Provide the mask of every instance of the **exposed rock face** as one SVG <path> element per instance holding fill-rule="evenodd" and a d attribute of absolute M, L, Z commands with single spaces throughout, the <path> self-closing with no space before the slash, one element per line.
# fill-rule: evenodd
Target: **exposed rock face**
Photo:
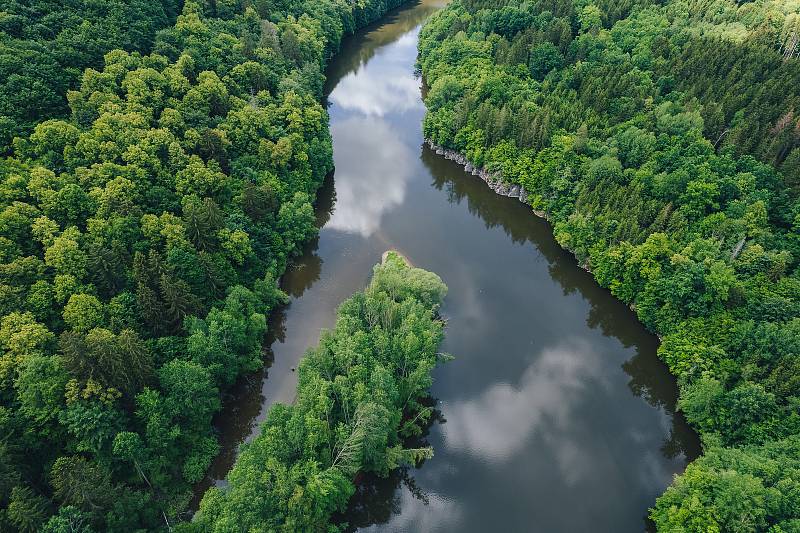
<path fill-rule="evenodd" d="M 520 202 L 527 204 L 528 194 L 524 187 L 516 184 L 508 184 L 504 183 L 500 172 L 490 172 L 484 168 L 478 168 L 468 161 L 466 157 L 458 152 L 438 145 L 428 138 L 426 142 L 435 153 L 464 166 L 465 171 L 479 177 L 497 194 L 514 198 L 518 198 Z M 549 217 L 547 213 L 540 210 L 532 209 L 533 213 L 538 217 L 550 221 Z M 592 271 L 588 264 L 583 264 L 579 262 L 579 267 L 592 274 Z M 734 251 L 734 255 L 738 254 L 744 242 L 741 242 Z M 629 307 L 636 313 L 634 304 Z M 658 339 L 662 340 L 660 334 Z"/>
<path fill-rule="evenodd" d="M 438 145 L 429 139 L 425 141 L 435 153 L 464 167 L 465 171 L 481 178 L 497 194 L 514 198 L 518 198 L 521 202 L 527 204 L 528 194 L 524 187 L 514 184 L 508 184 L 503 181 L 500 172 L 490 172 L 484 168 L 478 168 L 468 161 L 466 157 L 458 152 Z M 545 214 L 534 211 L 539 217 Z"/>

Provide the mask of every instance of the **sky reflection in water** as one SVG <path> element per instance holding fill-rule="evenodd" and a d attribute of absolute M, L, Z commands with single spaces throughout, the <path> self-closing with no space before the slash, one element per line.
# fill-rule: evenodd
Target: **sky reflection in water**
<path fill-rule="evenodd" d="M 649 338 L 626 309 L 612 308 L 633 332 L 633 343 L 610 337 L 593 322 L 597 309 L 572 283 L 582 272 L 558 250 L 543 254 L 531 232 L 549 233 L 525 208 L 496 197 L 488 209 L 477 204 L 487 202 L 485 186 L 423 149 L 420 131 L 424 111 L 414 67 L 418 29 L 412 29 L 393 42 L 369 50 L 367 57 L 342 76 L 329 96 L 334 142 L 336 200 L 331 218 L 322 232 L 342 232 L 368 240 L 363 246 L 369 248 L 377 242 L 400 248 L 422 266 L 439 272 L 452 289 L 444 309 L 449 320 L 446 347 L 457 359 L 438 371 L 433 393 L 440 399 L 441 419 L 427 436 L 437 455 L 384 495 L 385 501 L 370 501 L 367 505 L 388 507 L 382 520 L 362 521 L 356 511 L 346 518 L 366 531 L 396 531 L 575 530 L 595 526 L 600 530 L 643 530 L 646 507 L 684 464 L 684 456 L 669 457 L 662 451 L 675 426 L 672 404 L 646 387 L 638 387 L 659 398 L 653 406 L 630 394 L 629 377 L 620 368 L 636 351 L 649 353 L 648 373 L 654 368 L 674 387 L 653 354 L 654 342 L 638 347 L 637 340 Z M 448 208 L 431 195 L 431 175 L 436 188 L 448 188 Z M 511 224 L 497 218 L 497 212 L 509 213 Z M 600 295 L 600 314 L 609 298 L 605 293 Z M 465 182 L 473 182 L 466 193 L 456 191 Z M 370 48 L 369 34 L 360 44 Z M 414 490 L 404 485 L 413 478 Z M 583 513 L 574 511 L 583 502 Z"/>
<path fill-rule="evenodd" d="M 405 58 L 416 51 L 416 31 L 403 36 L 392 45 L 392 52 L 399 49 L 403 53 L 377 54 L 377 68 L 360 68 L 344 77 L 328 98 L 339 110 L 347 112 L 347 119 L 333 121 L 331 128 L 334 139 L 349 139 L 349 143 L 337 144 L 334 157 L 336 168 L 336 204 L 334 212 L 326 228 L 358 234 L 365 238 L 369 237 L 379 228 L 383 214 L 402 204 L 405 199 L 407 184 L 412 175 L 415 152 L 398 138 L 387 115 L 406 113 L 410 111 L 424 112 L 424 106 L 420 98 L 420 81 L 408 68 Z"/>
<path fill-rule="evenodd" d="M 596 285 L 554 241 L 549 227 L 518 202 L 492 194 L 483 182 L 423 147 L 421 128 L 424 112 L 414 68 L 419 23 L 445 3 L 440 0 L 423 0 L 389 17 L 389 22 L 346 42 L 327 74 L 336 173 L 319 194 L 318 211 L 321 233 L 283 278 L 282 285 L 293 298 L 291 305 L 272 319 L 269 365 L 226 409 L 218 421 L 225 450 L 214 470 L 224 476 L 237 444 L 253 435 L 272 403 L 293 401 L 299 357 L 318 341 L 320 328 L 334 326 L 336 306 L 367 282 L 372 267 L 386 248 L 400 249 L 415 264 L 438 273 L 451 288 L 442 311 L 449 321 L 443 350 L 457 357 L 436 371 L 432 395 L 439 400 L 436 417 L 419 445 L 432 444 L 436 455 L 418 469 L 401 469 L 385 480 L 364 476 L 344 521 L 364 531 L 416 532 L 553 531 L 642 531 L 646 510 L 695 451 L 698 443 L 674 409 L 676 385 L 655 355 L 657 341 L 637 323 L 632 312 Z"/>
<path fill-rule="evenodd" d="M 396 138 L 386 121 L 370 116 L 356 116 L 332 125 L 332 135 L 354 140 L 336 151 L 336 207 L 326 228 L 358 234 L 366 239 L 379 229 L 384 213 L 402 204 L 406 196 L 407 183 L 412 177 L 413 152 Z M 361 133 L 369 131 L 369 136 Z"/>

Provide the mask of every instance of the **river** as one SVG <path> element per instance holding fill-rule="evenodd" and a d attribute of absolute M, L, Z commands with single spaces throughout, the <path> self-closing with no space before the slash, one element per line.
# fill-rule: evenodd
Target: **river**
<path fill-rule="evenodd" d="M 425 109 L 421 99 L 421 81 L 414 71 L 420 25 L 446 1 L 422 0 L 408 5 L 344 42 L 340 53 L 329 68 L 327 89 L 336 171 L 320 192 L 317 208 L 320 233 L 282 279 L 282 285 L 292 298 L 290 305 L 271 317 L 265 370 L 240 381 L 216 422 L 224 449 L 211 469 L 213 478 L 224 479 L 240 442 L 252 438 L 273 402 L 293 402 L 298 361 L 306 349 L 318 343 L 320 329 L 333 326 L 337 304 L 366 284 L 384 249 L 397 249 L 418 266 L 438 273 L 450 288 L 442 313 L 448 320 L 443 350 L 456 358 L 436 370 L 432 392 L 438 412 L 425 437 L 436 455 L 418 468 L 403 469 L 385 481 L 364 476 L 345 518 L 355 530 L 395 532 L 644 531 L 647 509 L 699 450 L 698 439 L 675 409 L 676 383 L 656 356 L 658 340 L 640 325 L 631 311 L 598 286 L 554 240 L 549 225 L 516 200 L 495 195 L 484 182 L 424 147 L 421 129 Z"/>

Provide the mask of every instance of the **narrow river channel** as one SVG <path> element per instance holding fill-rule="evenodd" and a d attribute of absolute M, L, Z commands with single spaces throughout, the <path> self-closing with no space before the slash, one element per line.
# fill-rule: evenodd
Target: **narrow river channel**
<path fill-rule="evenodd" d="M 318 340 L 320 329 L 333 326 L 336 305 L 367 283 L 372 268 L 386 248 L 398 249 L 416 265 L 438 273 L 450 288 L 442 313 L 448 320 L 444 350 L 456 358 L 436 371 L 432 393 L 439 413 L 425 436 L 436 456 L 416 469 L 406 469 L 386 480 L 364 478 L 345 518 L 357 530 L 405 532 L 644 531 L 647 508 L 698 451 L 698 440 L 675 410 L 676 384 L 656 355 L 657 339 L 645 331 L 631 311 L 598 286 L 554 240 L 550 227 L 517 200 L 495 196 L 482 181 L 424 147 L 421 129 L 425 110 L 421 97 L 421 81 L 414 73 L 420 24 L 445 4 L 445 0 L 421 0 L 387 16 L 382 22 L 347 40 L 328 72 L 328 91 L 336 171 L 320 192 L 318 204 L 320 234 L 281 281 L 293 302 L 271 319 L 266 370 L 241 382 L 216 422 L 225 449 L 211 470 L 214 477 L 222 480 L 233 462 L 238 444 L 252 437 L 273 402 L 293 402 L 298 360 Z"/>

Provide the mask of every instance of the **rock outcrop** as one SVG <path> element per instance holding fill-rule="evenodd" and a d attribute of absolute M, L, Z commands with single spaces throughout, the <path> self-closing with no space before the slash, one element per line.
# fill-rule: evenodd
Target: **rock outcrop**
<path fill-rule="evenodd" d="M 454 150 L 446 148 L 436 144 L 431 140 L 426 140 L 427 143 L 435 153 L 464 167 L 465 171 L 481 178 L 496 193 L 500 195 L 519 199 L 520 202 L 527 204 L 528 194 L 524 187 L 514 184 L 508 184 L 503 181 L 500 172 L 491 172 L 483 168 L 477 168 L 462 154 Z M 539 217 L 545 214 L 534 211 Z"/>
<path fill-rule="evenodd" d="M 479 177 L 488 184 L 491 189 L 497 194 L 514 198 L 518 198 L 520 202 L 527 204 L 528 194 L 524 187 L 514 184 L 509 185 L 503 182 L 499 172 L 491 173 L 485 169 L 481 168 L 477 168 L 467 160 L 466 156 L 455 151 L 438 145 L 431 140 L 426 139 L 426 142 L 437 155 L 440 155 L 463 166 L 467 172 Z M 537 216 L 546 220 L 550 221 L 546 212 L 534 209 L 533 213 Z M 579 262 L 578 263 L 580 268 L 592 274 L 592 271 L 588 264 Z M 739 243 L 734 251 L 734 259 L 741 249 L 743 242 Z M 635 303 L 628 305 L 632 311 L 636 313 Z M 657 334 L 659 340 L 663 340 L 661 336 Z"/>

